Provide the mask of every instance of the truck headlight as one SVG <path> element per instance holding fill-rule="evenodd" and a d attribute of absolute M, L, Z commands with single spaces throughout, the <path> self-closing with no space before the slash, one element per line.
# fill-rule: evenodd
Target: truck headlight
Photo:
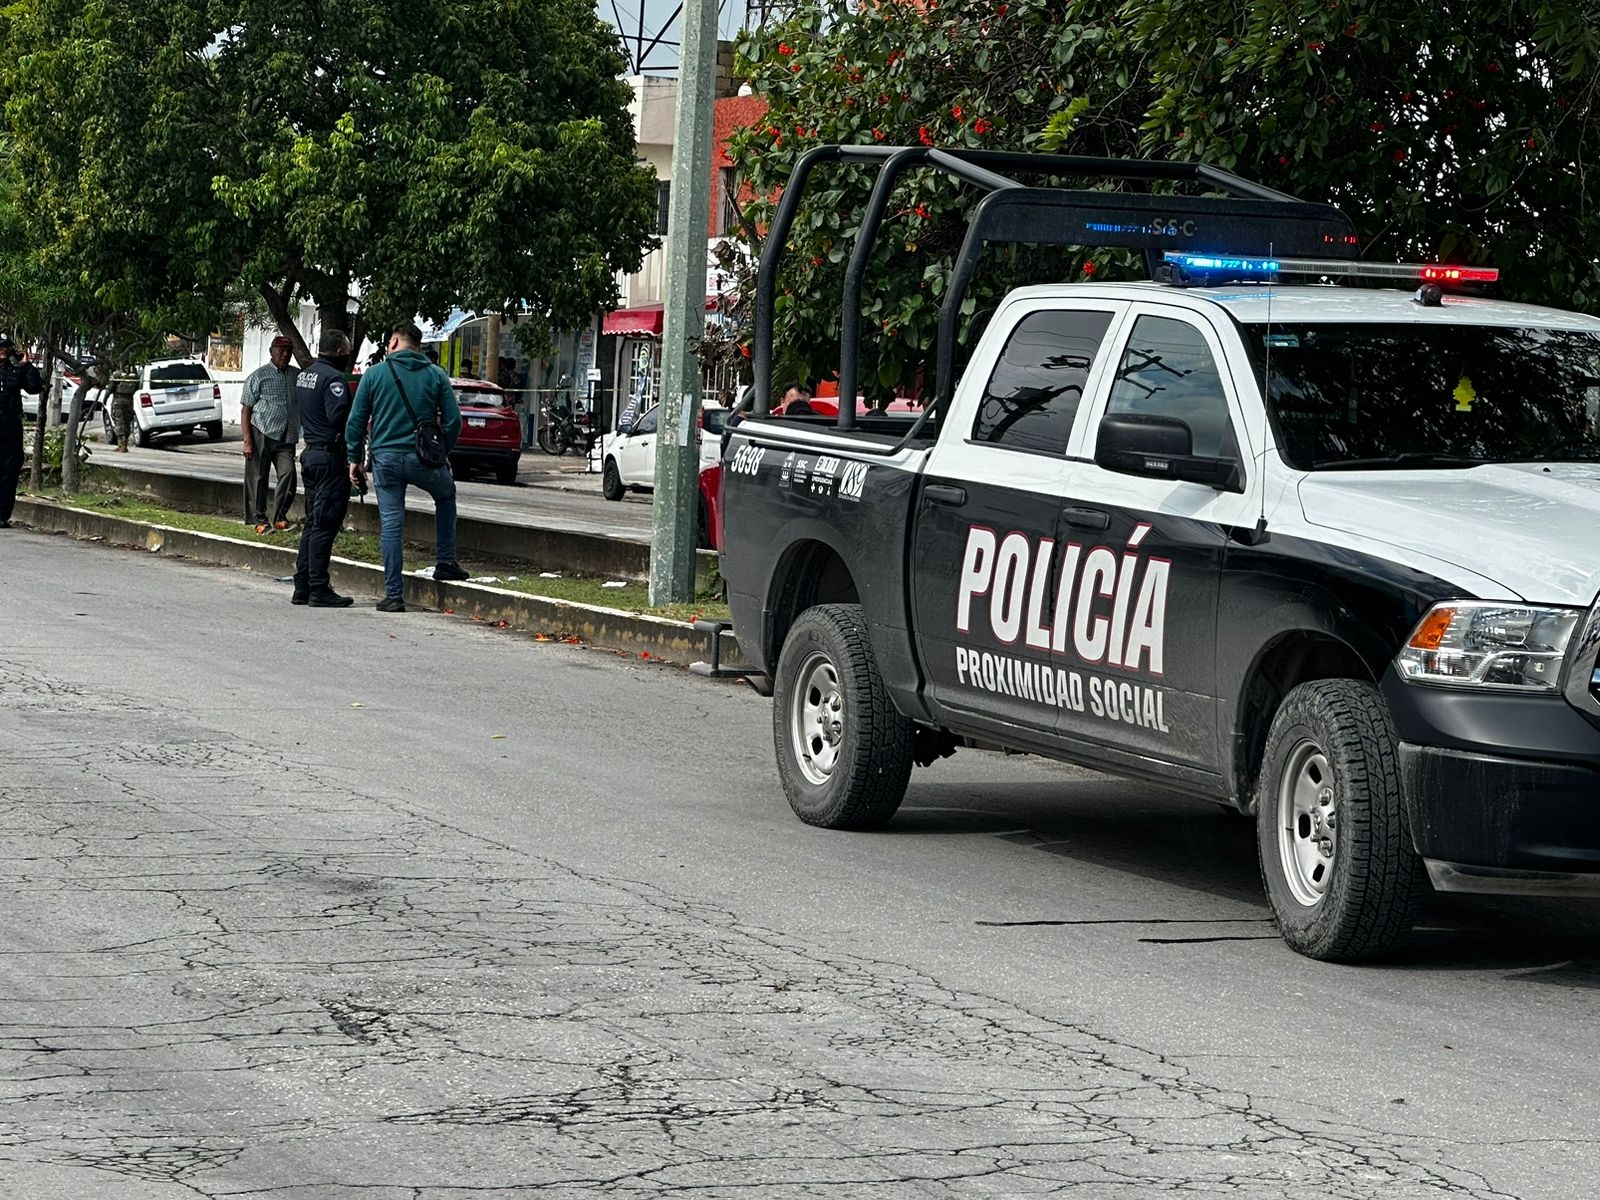
<path fill-rule="evenodd" d="M 1455 601 L 1435 605 L 1419 624 L 1395 662 L 1401 677 L 1409 682 L 1448 686 L 1553 693 L 1559 689 L 1564 655 L 1583 614 L 1581 610 L 1484 601 Z"/>

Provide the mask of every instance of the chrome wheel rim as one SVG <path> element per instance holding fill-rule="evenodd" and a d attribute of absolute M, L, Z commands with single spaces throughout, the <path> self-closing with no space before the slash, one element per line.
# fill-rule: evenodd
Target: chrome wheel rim
<path fill-rule="evenodd" d="M 811 784 L 821 786 L 829 783 L 840 756 L 844 728 L 845 706 L 837 668 L 825 654 L 815 651 L 805 659 L 797 675 L 798 683 L 791 702 L 790 733 L 794 756 L 801 772 Z"/>
<path fill-rule="evenodd" d="M 1281 778 L 1278 793 L 1278 848 L 1284 878 L 1292 895 L 1301 905 L 1314 906 L 1323 899 L 1331 882 L 1337 854 L 1337 810 L 1333 771 L 1325 753 L 1314 742 L 1302 741 L 1293 748 Z"/>

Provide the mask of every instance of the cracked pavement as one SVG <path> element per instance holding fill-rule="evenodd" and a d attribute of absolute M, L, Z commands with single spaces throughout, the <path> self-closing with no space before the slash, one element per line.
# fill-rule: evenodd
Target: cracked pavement
<path fill-rule="evenodd" d="M 968 753 L 915 776 L 907 807 L 885 835 L 827 834 L 789 818 L 770 766 L 769 704 L 741 687 L 485 629 L 444 615 L 296 610 L 272 581 L 11 531 L 0 545 L 7 576 L 0 659 L 0 1194 L 34 1199 L 432 1200 L 497 1196 L 876 1197 L 1562 1197 L 1600 1184 L 1593 996 L 1600 958 L 1591 907 L 1523 902 L 1435 902 L 1411 961 L 1362 971 L 1310 963 L 1284 950 L 1264 916 L 1248 829 L 1210 808 L 1047 763 Z"/>

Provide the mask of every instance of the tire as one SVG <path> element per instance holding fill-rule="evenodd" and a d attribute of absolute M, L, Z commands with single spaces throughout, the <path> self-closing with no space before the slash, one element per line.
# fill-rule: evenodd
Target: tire
<path fill-rule="evenodd" d="M 1416 907 L 1426 888 L 1422 864 L 1413 848 L 1406 820 L 1397 763 L 1396 738 L 1386 705 L 1373 685 L 1353 680 L 1323 680 L 1303 684 L 1291 690 L 1275 716 L 1267 740 L 1257 796 L 1257 842 L 1263 880 L 1276 923 L 1286 942 L 1297 952 L 1321 961 L 1354 962 L 1378 957 L 1396 948 L 1408 936 Z"/>
<path fill-rule="evenodd" d="M 133 422 L 133 429 L 134 439 L 138 447 L 143 448 L 149 448 L 153 442 L 153 435 L 149 430 L 138 427 L 136 419 Z"/>
<path fill-rule="evenodd" d="M 608 457 L 605 461 L 602 478 L 602 496 L 609 501 L 618 501 L 622 500 L 627 490 L 620 478 L 620 474 L 614 458 Z"/>
<path fill-rule="evenodd" d="M 696 524 L 697 548 L 703 550 L 715 550 L 711 536 L 709 512 L 704 497 L 697 497 Z"/>
<path fill-rule="evenodd" d="M 104 437 L 104 441 L 108 444 L 115 445 L 117 441 L 113 419 L 108 408 L 102 408 L 101 413 Z"/>
<path fill-rule="evenodd" d="M 203 427 L 208 440 L 212 442 L 218 442 L 222 440 L 223 434 L 223 422 L 220 420 L 206 423 Z"/>
<path fill-rule="evenodd" d="M 496 464 L 494 471 L 496 482 L 503 485 L 514 485 L 517 479 L 518 471 L 518 463 L 508 463 Z"/>
<path fill-rule="evenodd" d="M 792 809 L 806 823 L 829 829 L 866 830 L 880 828 L 893 816 L 903 800 L 913 762 L 914 724 L 896 710 L 883 684 L 859 605 L 820 605 L 807 610 L 795 621 L 782 650 L 774 678 L 773 727 L 779 776 Z"/>

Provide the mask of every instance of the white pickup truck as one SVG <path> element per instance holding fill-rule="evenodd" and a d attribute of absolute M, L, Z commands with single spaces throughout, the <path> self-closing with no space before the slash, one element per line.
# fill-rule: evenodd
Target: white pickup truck
<path fill-rule="evenodd" d="M 1124 216 L 1104 193 L 1070 193 L 1052 222 L 1052 189 L 1029 189 L 1041 241 L 1069 241 L 1098 224 L 1112 243 L 1148 249 L 1164 282 L 1036 286 L 1011 292 L 919 426 L 749 416 L 735 423 L 725 445 L 723 573 L 741 647 L 772 683 L 778 772 L 797 815 L 824 827 L 872 828 L 893 817 L 913 768 L 970 743 L 1035 752 L 1169 785 L 1255 814 L 1264 884 L 1283 937 L 1300 953 L 1331 960 L 1369 959 L 1402 942 L 1422 891 L 1600 892 L 1600 319 L 1451 292 L 1461 271 L 1350 264 L 1346 234 L 1284 231 L 1267 200 L 1185 200 L 1187 217 L 1157 223 Z M 1322 277 L 1383 273 L 1401 289 L 1288 283 L 1296 271 Z M 1294 262 L 1266 251 L 1320 239 L 1337 259 Z M 1222 244 L 1204 244 L 1209 203 L 1238 217 Z"/>

